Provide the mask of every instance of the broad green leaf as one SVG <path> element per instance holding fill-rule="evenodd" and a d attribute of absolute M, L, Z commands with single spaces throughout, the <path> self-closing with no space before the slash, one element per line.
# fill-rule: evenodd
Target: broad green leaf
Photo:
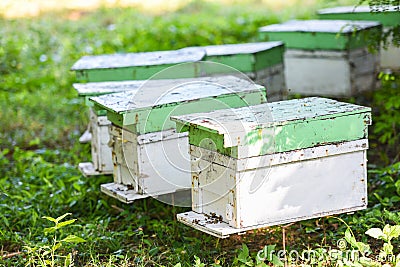
<path fill-rule="evenodd" d="M 44 216 L 41 218 L 46 219 L 55 223 L 57 223 L 57 219 L 47 216 Z"/>
<path fill-rule="evenodd" d="M 389 240 L 393 238 L 398 238 L 400 235 L 400 225 L 396 225 L 392 226 L 388 225 L 385 225 L 383 232 L 387 238 Z"/>
<path fill-rule="evenodd" d="M 352 234 L 349 228 L 347 228 L 345 232 L 345 240 L 353 247 L 357 247 L 357 242 L 356 240 Z"/>
<path fill-rule="evenodd" d="M 173 266 L 175 267 L 182 267 L 181 264 L 182 263 L 177 263 L 177 264 Z"/>
<path fill-rule="evenodd" d="M 70 215 L 73 213 L 65 213 L 65 214 L 60 216 L 55 220 L 58 222 L 65 218 L 65 217 Z"/>
<path fill-rule="evenodd" d="M 245 243 L 244 245 L 243 243 L 242 248 L 239 253 L 237 259 L 246 266 L 253 266 L 253 261 L 249 256 L 249 250 Z"/>
<path fill-rule="evenodd" d="M 62 240 L 61 241 L 61 242 L 74 243 L 80 243 L 85 242 L 87 241 L 83 239 L 74 235 L 70 235 L 68 236 Z"/>
<path fill-rule="evenodd" d="M 63 245 L 61 244 L 63 243 L 59 242 L 53 246 L 52 249 L 54 251 L 55 251 Z"/>
<path fill-rule="evenodd" d="M 72 260 L 72 255 L 70 252 L 65 259 L 64 263 L 64 267 L 68 267 L 71 266 Z"/>
<path fill-rule="evenodd" d="M 52 233 L 56 231 L 58 229 L 55 227 L 48 227 L 50 228 L 45 228 L 43 231 L 45 234 Z"/>
<path fill-rule="evenodd" d="M 246 244 L 243 244 L 242 247 L 242 255 L 247 258 L 249 255 L 249 250 Z"/>
<path fill-rule="evenodd" d="M 244 244 L 243 243 L 242 248 L 239 252 L 237 258 L 241 263 L 246 263 L 249 255 L 249 251 L 247 246 Z"/>
<path fill-rule="evenodd" d="M 270 262 L 275 266 L 284 266 L 284 264 L 276 255 L 272 255 L 272 260 Z"/>
<path fill-rule="evenodd" d="M 399 194 L 400 196 L 400 180 L 397 180 L 395 183 L 396 190 L 397 194 Z"/>
<path fill-rule="evenodd" d="M 77 219 L 73 219 L 71 220 L 65 221 L 58 224 L 57 227 L 60 228 L 71 224 L 75 222 L 76 220 Z"/>
<path fill-rule="evenodd" d="M 364 253 L 371 252 L 370 246 L 369 245 L 362 242 L 356 242 L 357 244 L 357 246 L 356 246 L 359 251 L 364 255 L 366 254 Z"/>
<path fill-rule="evenodd" d="M 376 239 L 381 239 L 385 237 L 385 236 L 381 229 L 377 228 L 372 228 L 368 230 L 364 233 Z"/>
<path fill-rule="evenodd" d="M 266 249 L 267 255 L 265 255 L 269 261 L 272 261 L 273 257 L 273 253 L 272 253 L 275 249 L 276 245 L 270 245 L 266 246 Z"/>
<path fill-rule="evenodd" d="M 205 264 L 200 262 L 202 261 L 201 260 L 198 256 L 194 255 L 195 261 L 195 265 L 193 266 L 198 267 L 205 267 Z"/>
<path fill-rule="evenodd" d="M 400 202 L 400 196 L 393 196 L 389 199 L 393 202 Z M 400 191 L 400 188 L 399 189 Z"/>
<path fill-rule="evenodd" d="M 42 255 L 43 256 L 45 256 L 51 253 L 51 250 L 47 250 L 43 252 Z"/>
<path fill-rule="evenodd" d="M 393 245 L 392 245 L 388 243 L 384 243 L 382 250 L 387 254 L 385 255 L 392 255 L 393 253 Z"/>

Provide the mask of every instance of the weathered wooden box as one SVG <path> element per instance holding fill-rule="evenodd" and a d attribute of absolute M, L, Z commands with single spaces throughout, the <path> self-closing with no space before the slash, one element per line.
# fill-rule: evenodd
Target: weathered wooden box
<path fill-rule="evenodd" d="M 81 162 L 78 167 L 84 176 L 108 175 L 113 173 L 113 166 L 111 148 L 109 145 L 110 138 L 109 129 L 111 122 L 106 118 L 107 111 L 98 107 L 93 110 L 93 102 L 89 100 L 91 97 L 126 91 L 136 92 L 140 89 L 153 90 L 159 90 L 159 88 L 173 87 L 174 85 L 194 81 L 189 78 L 187 79 L 177 79 L 145 80 L 128 81 L 106 82 L 74 83 L 73 86 L 77 91 L 79 96 L 85 98 L 85 104 L 90 107 L 89 114 L 89 126 L 88 128 L 92 136 L 91 141 L 91 150 L 92 162 Z"/>
<path fill-rule="evenodd" d="M 156 78 L 174 79 L 182 77 L 192 77 L 233 74 L 238 70 L 244 73 L 254 80 L 268 88 L 269 101 L 283 99 L 286 95 L 283 72 L 283 44 L 279 42 L 267 42 L 263 43 L 257 43 L 225 45 L 186 48 L 174 51 L 167 51 L 89 56 L 83 57 L 73 65 L 72 70 L 76 71 L 78 81 L 85 81 L 90 83 L 75 83 L 74 87 L 78 92 L 79 96 L 85 97 L 85 102 L 88 107 L 93 105 L 88 99 L 93 96 L 131 90 L 141 86 L 145 81 L 142 79 L 147 79 L 158 72 L 174 66 L 174 70 L 159 74 Z M 112 174 L 112 165 L 109 160 L 111 149 L 107 146 L 109 138 L 108 127 L 110 123 L 106 118 L 106 110 L 90 111 L 90 122 L 87 130 L 80 139 L 81 142 L 92 142 L 92 162 L 79 163 L 79 168 L 85 176 Z M 200 64 L 202 59 L 227 65 L 215 64 Z M 146 82 L 148 88 L 153 80 Z M 168 83 L 165 79 L 162 83 Z M 205 58 L 206 49 L 208 54 Z M 141 79 L 136 81 L 130 79 Z M 95 135 L 91 140 L 91 135 Z M 180 63 L 186 63 L 181 66 Z"/>
<path fill-rule="evenodd" d="M 85 104 L 90 107 L 89 114 L 89 123 L 88 130 L 91 135 L 91 150 L 92 162 L 81 162 L 78 167 L 84 176 L 104 175 L 113 174 L 113 165 L 111 153 L 111 149 L 108 143 L 110 139 L 109 130 L 111 123 L 106 116 L 106 111 L 99 109 L 95 110 L 91 108 L 94 104 L 89 99 L 90 97 L 113 93 L 118 92 L 136 90 L 142 86 L 145 81 L 125 81 L 121 82 L 103 82 L 81 83 L 76 83 L 72 85 L 77 91 L 79 96 L 85 98 Z"/>
<path fill-rule="evenodd" d="M 393 27 L 400 24 L 400 6 L 386 6 L 382 7 L 356 6 L 358 7 L 350 6 L 343 6 L 339 7 L 323 9 L 318 11 L 318 15 L 319 19 L 326 19 L 335 20 L 339 19 L 356 20 L 379 21 L 384 27 L 384 31 L 387 31 Z M 380 55 L 380 64 L 381 68 L 400 69 L 400 48 L 389 44 L 387 48 L 381 48 Z M 391 38 L 389 38 L 388 42 L 391 42 Z"/>
<path fill-rule="evenodd" d="M 151 78 L 152 76 L 169 67 L 175 66 L 174 73 L 174 77 L 171 77 L 171 72 L 167 72 L 165 76 L 159 74 L 157 79 L 180 78 L 188 78 L 198 76 L 198 71 L 197 62 L 203 59 L 205 55 L 204 50 L 198 49 L 179 49 L 181 50 L 161 51 L 151 52 L 129 53 L 89 56 L 85 56 L 80 59 L 72 66 L 71 70 L 76 71 L 77 80 L 94 82 L 107 81 L 142 80 Z"/>
<path fill-rule="evenodd" d="M 184 78 L 233 74 L 238 71 L 242 72 L 257 83 L 269 88 L 270 99 L 277 100 L 286 97 L 286 91 L 284 82 L 283 61 L 284 46 L 282 42 L 261 42 L 259 43 L 251 43 L 220 45 L 215 45 L 199 47 L 190 47 L 172 51 L 165 51 L 134 53 L 117 54 L 90 56 L 84 56 L 73 65 L 71 70 L 76 71 L 76 76 L 79 81 L 93 82 L 100 81 L 108 81 L 141 80 L 148 79 L 157 73 L 157 79 L 178 78 Z M 165 75 L 159 72 L 168 68 L 174 65 L 174 71 L 165 72 Z M 201 60 L 211 62 L 222 63 L 220 64 L 200 64 Z"/>
<path fill-rule="evenodd" d="M 284 55 L 284 46 L 282 42 L 274 42 L 245 43 L 239 44 L 214 45 L 199 47 L 205 50 L 206 55 L 205 59 L 206 61 L 219 63 L 231 67 L 229 68 L 221 68 L 218 64 L 213 66 L 206 64 L 207 69 L 205 71 L 206 74 L 213 75 L 220 73 L 225 74 L 233 73 L 235 71 L 239 71 L 245 74 L 255 82 L 268 88 L 267 95 L 269 102 L 286 98 L 287 93 L 285 85 L 283 57 Z"/>
<path fill-rule="evenodd" d="M 208 111 L 226 108 L 241 107 L 267 102 L 265 88 L 248 81 L 230 76 L 184 79 L 183 81 L 150 90 L 145 86 L 138 91 L 126 92 L 90 98 L 94 103 L 94 109 L 107 109 L 107 117 L 112 122 L 111 133 L 111 140 L 114 168 L 114 183 L 102 185 L 102 191 L 126 203 L 130 203 L 139 198 L 161 195 L 187 189 L 191 187 L 190 161 L 187 154 L 188 145 L 187 134 L 176 133 L 174 129 L 175 124 L 168 119 L 170 115 L 188 114 L 197 111 Z"/>
<path fill-rule="evenodd" d="M 178 220 L 193 227 L 218 237 L 222 237 L 256 228 L 353 211 L 366 208 L 367 202 L 367 190 L 366 151 L 368 147 L 368 135 L 367 128 L 371 121 L 370 108 L 335 101 L 323 98 L 307 98 L 299 100 L 293 100 L 257 105 L 251 108 L 251 112 L 242 108 L 172 117 L 177 124 L 177 130 L 189 132 L 192 178 L 192 212 L 178 214 Z"/>
<path fill-rule="evenodd" d="M 380 22 L 362 21 L 330 20 L 294 20 L 279 24 L 266 26 L 259 29 L 261 40 L 283 40 L 287 49 L 285 55 L 285 72 L 286 84 L 289 94 L 295 94 L 342 97 L 355 96 L 361 92 L 374 90 L 376 86 L 376 78 L 379 68 L 379 53 L 373 54 L 368 51 L 368 39 L 373 35 L 379 34 L 381 30 Z"/>

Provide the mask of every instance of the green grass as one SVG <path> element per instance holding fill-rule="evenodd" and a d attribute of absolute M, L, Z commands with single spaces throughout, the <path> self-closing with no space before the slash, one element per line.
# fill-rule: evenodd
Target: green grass
<path fill-rule="evenodd" d="M 273 227 L 222 240 L 208 236 L 176 222 L 175 215 L 187 209 L 170 207 L 153 199 L 137 201 L 132 205 L 124 205 L 100 193 L 99 185 L 109 181 L 111 177 L 84 178 L 76 168 L 78 162 L 90 160 L 90 146 L 77 143 L 80 133 L 85 129 L 87 121 L 87 110 L 72 88 L 75 76 L 69 70 L 73 63 L 85 54 L 97 54 L 175 49 L 187 46 L 244 42 L 256 40 L 257 27 L 294 17 L 309 18 L 313 11 L 295 7 L 281 12 L 270 12 L 255 2 L 248 6 L 193 2 L 179 11 L 158 16 L 149 15 L 130 8 L 101 9 L 90 12 L 82 12 L 79 20 L 69 20 L 67 13 L 45 14 L 37 18 L 23 19 L 0 19 L 0 258 L 0 266 L 22 266 L 28 261 L 27 247 L 42 247 L 51 243 L 53 236 L 44 234 L 44 229 L 52 224 L 41 216 L 57 217 L 69 212 L 78 220 L 74 224 L 62 229 L 57 234 L 63 237 L 73 234 L 88 241 L 80 244 L 68 244 L 57 250 L 61 255 L 73 254 L 77 266 L 148 266 L 173 266 L 179 262 L 183 266 L 202 266 L 201 263 L 239 266 L 241 262 L 254 258 L 256 253 L 265 246 L 277 244 L 277 250 L 283 247 L 282 227 Z M 374 119 L 380 128 L 373 130 L 370 181 L 370 209 L 350 215 L 340 216 L 351 226 L 357 238 L 367 241 L 364 232 L 371 227 L 382 227 L 386 224 L 400 224 L 399 204 L 400 200 L 399 164 L 389 165 L 399 151 L 386 144 L 398 144 L 398 107 L 393 90 L 398 90 L 399 78 L 394 76 L 394 81 L 388 81 L 368 104 L 373 106 L 376 113 Z M 345 225 L 336 219 L 325 218 L 297 223 L 285 229 L 287 249 L 301 249 L 333 245 L 343 236 L 346 229 Z M 250 257 L 241 245 L 245 243 L 250 250 Z M 381 243 L 373 243 L 374 248 L 380 247 Z M 393 131 L 392 135 L 385 134 L 388 129 Z M 398 248 L 399 242 L 393 241 Z"/>

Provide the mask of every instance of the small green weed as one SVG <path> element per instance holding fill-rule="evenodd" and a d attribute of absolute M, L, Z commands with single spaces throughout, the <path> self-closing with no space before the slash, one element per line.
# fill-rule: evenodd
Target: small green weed
<path fill-rule="evenodd" d="M 67 213 L 55 219 L 51 217 L 46 216 L 42 217 L 54 223 L 54 226 L 44 229 L 43 233 L 46 235 L 51 235 L 52 239 L 50 244 L 37 244 L 32 246 L 28 245 L 24 246 L 27 256 L 27 262 L 25 266 L 39 266 L 44 267 L 63 266 L 67 267 L 71 266 L 75 266 L 74 262 L 73 253 L 68 251 L 72 250 L 69 246 L 72 244 L 77 244 L 87 241 L 75 235 L 69 235 L 61 239 L 61 237 L 57 235 L 62 233 L 62 229 L 67 226 L 74 223 L 77 219 L 66 220 L 68 221 L 61 221 L 67 216 L 72 214 Z M 64 251 L 61 251 L 61 248 L 64 248 Z"/>
<path fill-rule="evenodd" d="M 400 201 L 400 162 L 381 169 L 373 169 L 369 171 L 370 177 L 370 190 L 373 195 L 372 204 L 378 205 L 379 204 L 389 209 L 398 208 Z"/>

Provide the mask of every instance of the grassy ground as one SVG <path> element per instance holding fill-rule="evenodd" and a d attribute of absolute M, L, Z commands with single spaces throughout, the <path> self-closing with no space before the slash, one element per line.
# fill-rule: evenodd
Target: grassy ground
<path fill-rule="evenodd" d="M 296 17 L 309 19 L 317 8 L 334 4 L 329 1 L 307 1 L 283 8 L 271 5 L 271 1 L 248 1 L 249 5 L 235 4 L 193 2 L 174 7 L 175 12 L 162 10 L 153 15 L 135 8 L 92 8 L 83 10 L 73 9 L 54 11 L 36 17 L 0 18 L 0 266 L 44 266 L 53 262 L 62 267 L 63 257 L 72 257 L 75 266 L 172 266 L 235 265 L 253 266 L 256 262 L 255 254 L 266 246 L 277 245 L 276 249 L 293 249 L 322 248 L 332 246 L 345 235 L 346 225 L 342 221 L 332 218 L 305 221 L 286 227 L 273 227 L 222 240 L 195 231 L 176 222 L 175 215 L 185 209 L 168 206 L 151 199 L 138 201 L 133 205 L 124 205 L 99 193 L 99 184 L 109 181 L 109 177 L 86 179 L 76 169 L 77 164 L 90 158 L 89 145 L 81 145 L 77 141 L 87 122 L 86 108 L 71 87 L 75 76 L 68 70 L 82 55 L 174 49 L 192 45 L 218 44 L 254 41 L 258 27 Z M 387 76 L 382 89 L 366 100 L 348 99 L 373 106 L 375 115 L 371 138 L 369 187 L 370 201 L 368 210 L 339 217 L 350 226 L 358 240 L 371 243 L 376 255 L 383 242 L 372 241 L 364 233 L 368 228 L 400 223 L 400 191 L 398 155 L 399 125 L 398 76 Z M 42 216 L 58 217 L 66 213 L 73 213 L 64 220 L 76 218 L 74 223 L 49 233 L 44 229 L 54 224 Z M 79 239 L 60 241 L 68 235 L 74 235 L 88 241 L 80 244 Z M 394 239 L 393 243 L 398 254 L 399 241 Z M 43 258 L 50 261 L 39 264 Z M 251 250 L 248 254 L 244 243 Z M 54 244 L 63 244 L 58 249 Z"/>

